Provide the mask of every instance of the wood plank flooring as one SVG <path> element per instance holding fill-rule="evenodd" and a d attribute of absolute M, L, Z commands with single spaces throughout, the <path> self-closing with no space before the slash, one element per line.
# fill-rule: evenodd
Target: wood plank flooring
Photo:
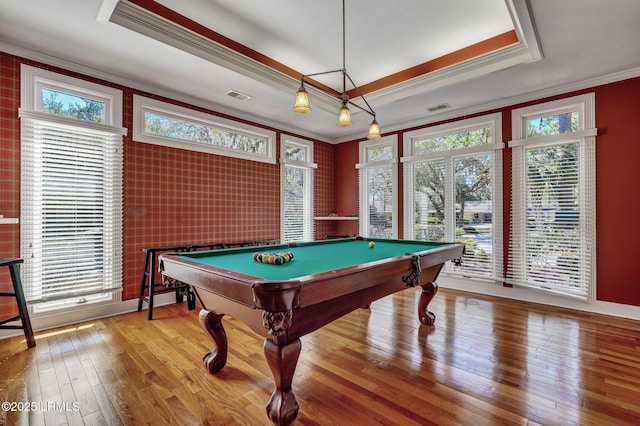
<path fill-rule="evenodd" d="M 435 327 L 420 326 L 416 316 L 418 291 L 411 289 L 374 302 L 369 310 L 360 309 L 303 338 L 301 355 L 292 386 L 301 408 L 296 425 L 505 425 L 640 425 L 640 322 L 577 312 L 515 301 L 441 289 L 430 306 L 437 317 Z M 146 312 L 137 312 L 36 333 L 37 347 L 28 350 L 23 337 L 0 341 L 0 400 L 38 403 L 35 411 L 1 411 L 0 425 L 269 425 L 264 408 L 274 384 L 262 353 L 262 340 L 236 319 L 226 317 L 223 321 L 229 339 L 229 357 L 225 369 L 213 376 L 202 367 L 201 358 L 213 345 L 198 323 L 197 314 L 184 304 L 158 307 L 151 322 L 146 319 Z"/>

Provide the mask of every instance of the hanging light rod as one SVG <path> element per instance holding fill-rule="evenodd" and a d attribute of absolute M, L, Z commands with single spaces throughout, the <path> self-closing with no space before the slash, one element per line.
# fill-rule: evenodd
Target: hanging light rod
<path fill-rule="evenodd" d="M 338 98 L 342 105 L 339 110 L 338 127 L 350 127 L 352 123 L 348 106 L 351 105 L 371 115 L 373 119 L 369 127 L 368 139 L 376 139 L 381 137 L 379 125 L 376 119 L 376 114 L 359 90 L 347 72 L 346 67 L 346 39 L 345 0 L 342 0 L 342 29 L 343 31 L 342 68 L 335 70 L 303 75 L 301 77 L 301 85 L 296 94 L 293 110 L 298 113 L 307 113 L 311 111 L 308 93 L 304 87 L 305 83 L 333 96 L 336 94 L 330 92 L 314 83 L 309 77 L 335 73 L 341 73 L 343 78 L 343 89 L 342 93 Z M 351 101 L 346 91 L 346 83 L 348 80 L 365 104 L 366 108 L 359 105 Z"/>

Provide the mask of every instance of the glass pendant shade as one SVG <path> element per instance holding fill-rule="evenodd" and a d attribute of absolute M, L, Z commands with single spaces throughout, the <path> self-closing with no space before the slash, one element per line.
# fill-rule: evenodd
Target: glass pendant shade
<path fill-rule="evenodd" d="M 380 131 L 379 124 L 374 118 L 370 125 L 369 129 L 369 133 L 367 137 L 367 139 L 377 139 L 381 137 Z"/>
<path fill-rule="evenodd" d="M 337 126 L 340 127 L 348 127 L 352 126 L 352 120 L 351 122 L 350 112 L 348 108 L 344 103 L 343 105 L 339 111 L 339 116 Z"/>
<path fill-rule="evenodd" d="M 319 72 L 303 75 L 300 76 L 300 87 L 296 93 L 293 111 L 297 113 L 308 113 L 311 111 L 308 93 L 304 87 L 305 80 L 311 86 L 315 88 L 314 93 L 318 90 L 322 91 L 329 96 L 336 97 L 340 100 L 342 105 L 339 110 L 339 114 L 337 126 L 342 128 L 352 126 L 350 112 L 348 103 L 374 117 L 369 127 L 367 139 L 377 139 L 381 137 L 379 124 L 376 120 L 376 114 L 371 107 L 363 95 L 348 74 L 346 68 L 346 56 L 345 47 L 346 31 L 345 8 L 345 0 L 342 0 L 342 68 L 329 71 Z M 335 73 L 342 73 L 342 93 L 338 96 L 336 90 L 325 86 L 309 78 L 321 75 L 332 74 Z M 356 96 L 367 106 L 365 107 L 359 105 L 360 102 L 353 103 L 347 93 L 347 81 L 351 83 Z"/>
<path fill-rule="evenodd" d="M 294 112 L 299 113 L 309 113 L 311 109 L 310 106 L 308 93 L 302 84 L 296 93 L 295 102 L 293 109 Z"/>

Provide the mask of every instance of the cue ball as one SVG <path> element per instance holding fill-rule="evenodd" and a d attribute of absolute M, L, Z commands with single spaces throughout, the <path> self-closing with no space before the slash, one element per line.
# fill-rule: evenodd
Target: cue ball
<path fill-rule="evenodd" d="M 372 248 L 375 246 L 375 242 L 371 241 L 370 243 L 369 241 L 369 247 Z"/>

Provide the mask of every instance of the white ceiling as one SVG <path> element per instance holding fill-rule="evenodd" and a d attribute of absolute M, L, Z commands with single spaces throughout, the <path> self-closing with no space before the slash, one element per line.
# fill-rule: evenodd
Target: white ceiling
<path fill-rule="evenodd" d="M 634 0 L 454 0 L 397 0 L 391 2 L 364 0 L 346 0 L 346 69 L 359 87 L 394 73 L 419 65 L 483 40 L 514 30 L 521 42 L 483 56 L 364 94 L 376 113 L 383 132 L 395 130 L 549 94 L 555 90 L 572 89 L 595 82 L 640 75 L 640 1 Z M 338 101 L 311 90 L 313 112 L 303 115 L 292 113 L 294 93 L 300 81 L 215 43 L 162 18 L 153 24 L 154 15 L 129 3 L 112 0 L 23 0 L 0 2 L 0 50 L 41 61 L 279 128 L 330 142 L 339 142 L 365 136 L 371 117 L 352 108 L 354 126 L 346 129 L 336 127 Z M 164 6 L 303 75 L 342 68 L 342 2 L 338 0 L 158 0 L 152 9 Z M 342 91 L 340 73 L 317 77 L 317 81 Z M 242 102 L 225 94 L 232 89 L 253 97 Z M 426 109 L 446 103 L 452 107 L 433 113 Z"/>

